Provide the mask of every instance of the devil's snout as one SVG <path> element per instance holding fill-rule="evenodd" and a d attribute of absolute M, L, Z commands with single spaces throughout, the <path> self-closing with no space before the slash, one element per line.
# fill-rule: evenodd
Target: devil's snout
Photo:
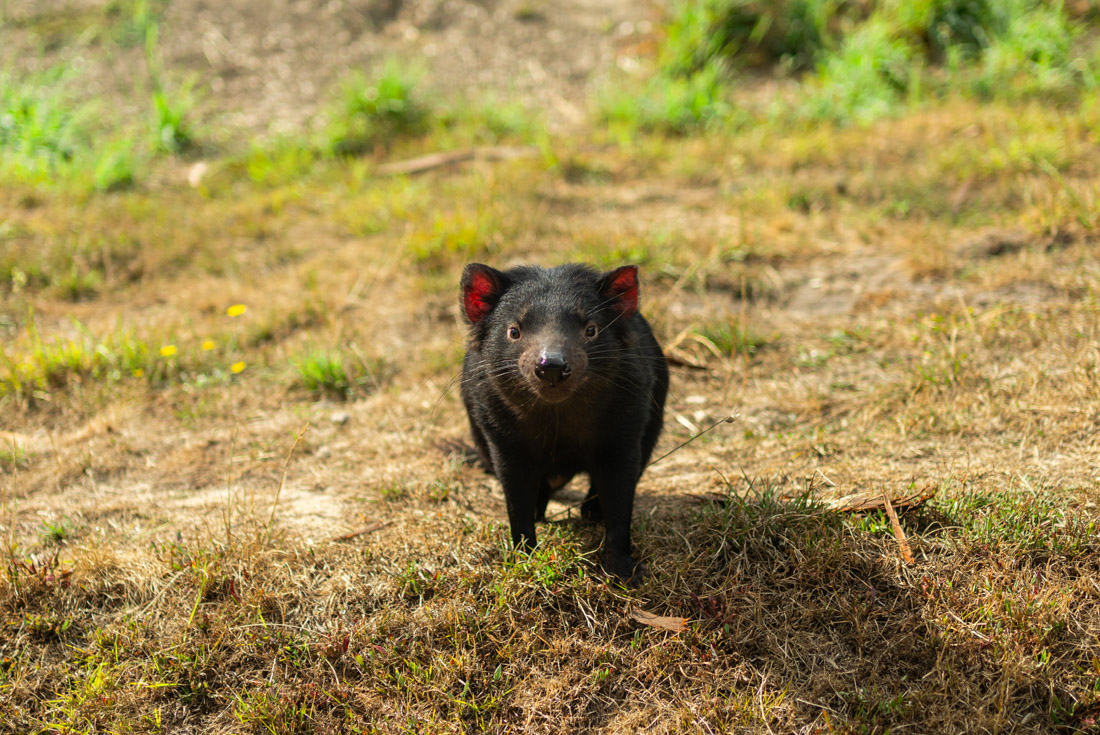
<path fill-rule="evenodd" d="M 570 376 L 572 370 L 561 352 L 546 352 L 541 354 L 535 368 L 535 375 L 543 382 L 552 387 L 562 382 Z"/>

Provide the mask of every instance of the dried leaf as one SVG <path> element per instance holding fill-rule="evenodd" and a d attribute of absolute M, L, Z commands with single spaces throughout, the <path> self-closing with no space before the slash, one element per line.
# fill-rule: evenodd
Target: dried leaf
<path fill-rule="evenodd" d="M 666 630 L 673 632 L 681 632 L 687 630 L 688 619 L 680 617 L 660 616 L 647 611 L 638 609 L 631 613 L 631 617 L 636 621 L 645 625 Z"/>

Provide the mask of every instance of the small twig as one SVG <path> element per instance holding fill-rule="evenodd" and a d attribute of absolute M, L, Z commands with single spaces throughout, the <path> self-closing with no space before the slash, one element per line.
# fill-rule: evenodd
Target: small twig
<path fill-rule="evenodd" d="M 474 160 L 508 160 L 537 155 L 539 151 L 536 146 L 488 146 L 433 153 L 407 160 L 388 163 L 378 167 L 377 173 L 381 175 L 407 175 L 421 173 L 440 167 L 462 163 Z"/>
<path fill-rule="evenodd" d="M 352 532 L 336 536 L 330 540 L 334 542 L 351 540 L 360 536 L 368 534 L 386 527 L 392 525 L 393 521 L 389 521 L 383 522 L 379 521 L 371 524 L 357 531 Z"/>
<path fill-rule="evenodd" d="M 702 436 L 708 433 L 721 424 L 726 423 L 733 423 L 739 415 L 729 415 L 713 424 L 702 431 L 692 436 L 688 439 L 668 452 L 653 460 L 646 465 L 646 467 L 651 466 L 673 454 L 697 439 Z"/>
<path fill-rule="evenodd" d="M 911 565 L 915 563 L 914 557 L 896 512 L 891 502 L 887 493 L 883 493 L 884 505 L 887 515 L 891 523 L 893 533 L 898 543 L 900 552 L 903 559 L 907 564 Z"/>
<path fill-rule="evenodd" d="M 666 355 L 666 362 L 671 366 L 687 368 L 687 369 L 699 371 L 707 371 L 710 369 L 704 365 L 699 365 L 689 362 L 679 356 L 668 354 L 670 355 Z"/>
<path fill-rule="evenodd" d="M 281 493 L 287 476 L 289 464 L 294 451 L 304 436 L 309 426 L 308 421 L 299 431 L 294 442 L 287 455 L 284 464 L 282 475 L 272 506 L 271 512 L 264 531 L 263 544 L 266 545 L 270 535 L 270 529 L 273 522 Z"/>

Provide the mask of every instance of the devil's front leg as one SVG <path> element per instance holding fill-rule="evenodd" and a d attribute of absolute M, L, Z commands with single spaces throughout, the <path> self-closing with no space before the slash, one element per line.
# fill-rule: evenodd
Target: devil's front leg
<path fill-rule="evenodd" d="M 535 528 L 536 515 L 546 481 L 544 473 L 538 471 L 533 461 L 514 448 L 508 449 L 494 444 L 490 447 L 495 473 L 502 486 L 505 497 L 513 545 L 518 549 L 531 550 L 537 542 Z"/>
<path fill-rule="evenodd" d="M 591 487 L 590 497 L 586 504 L 596 499 L 605 527 L 605 538 L 602 562 L 605 571 L 631 584 L 636 584 L 644 573 L 644 569 L 636 563 L 631 554 L 631 523 L 636 486 L 641 474 L 641 449 L 632 447 L 630 451 L 619 449 L 618 453 L 608 453 L 605 460 L 590 469 Z"/>

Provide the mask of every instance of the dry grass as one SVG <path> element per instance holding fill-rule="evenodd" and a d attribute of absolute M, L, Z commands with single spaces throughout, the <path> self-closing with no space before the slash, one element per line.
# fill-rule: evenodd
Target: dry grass
<path fill-rule="evenodd" d="M 0 568 L 0 731 L 21 732 L 1077 732 L 1100 722 L 1100 262 L 1097 257 L 1095 112 L 950 102 L 861 130 L 765 128 L 734 137 L 670 140 L 654 137 L 599 148 L 555 138 L 538 157 L 437 170 L 412 180 L 373 177 L 375 162 L 301 158 L 285 176 L 256 175 L 255 157 L 215 159 L 199 187 L 186 184 L 187 166 L 165 160 L 149 186 L 93 197 L 7 183 L 0 198 Z M 648 469 L 635 512 L 635 540 L 653 575 L 636 591 L 609 586 L 593 561 L 600 532 L 578 520 L 579 482 L 554 501 L 532 557 L 511 554 L 499 486 L 444 445 L 466 439 L 466 425 L 454 383 L 463 344 L 454 288 L 469 258 L 494 262 L 641 261 L 644 310 L 679 360 L 705 369 L 675 367 L 660 455 L 727 414 L 739 416 Z M 912 494 L 911 487 L 935 492 L 923 507 L 898 510 L 916 562 L 905 564 L 885 513 L 837 511 L 836 497 Z M 639 624 L 632 611 L 689 619 L 680 634 Z M 413 153 L 432 149 L 432 138 L 405 144 Z M 322 380 L 302 378 L 312 359 Z"/>

